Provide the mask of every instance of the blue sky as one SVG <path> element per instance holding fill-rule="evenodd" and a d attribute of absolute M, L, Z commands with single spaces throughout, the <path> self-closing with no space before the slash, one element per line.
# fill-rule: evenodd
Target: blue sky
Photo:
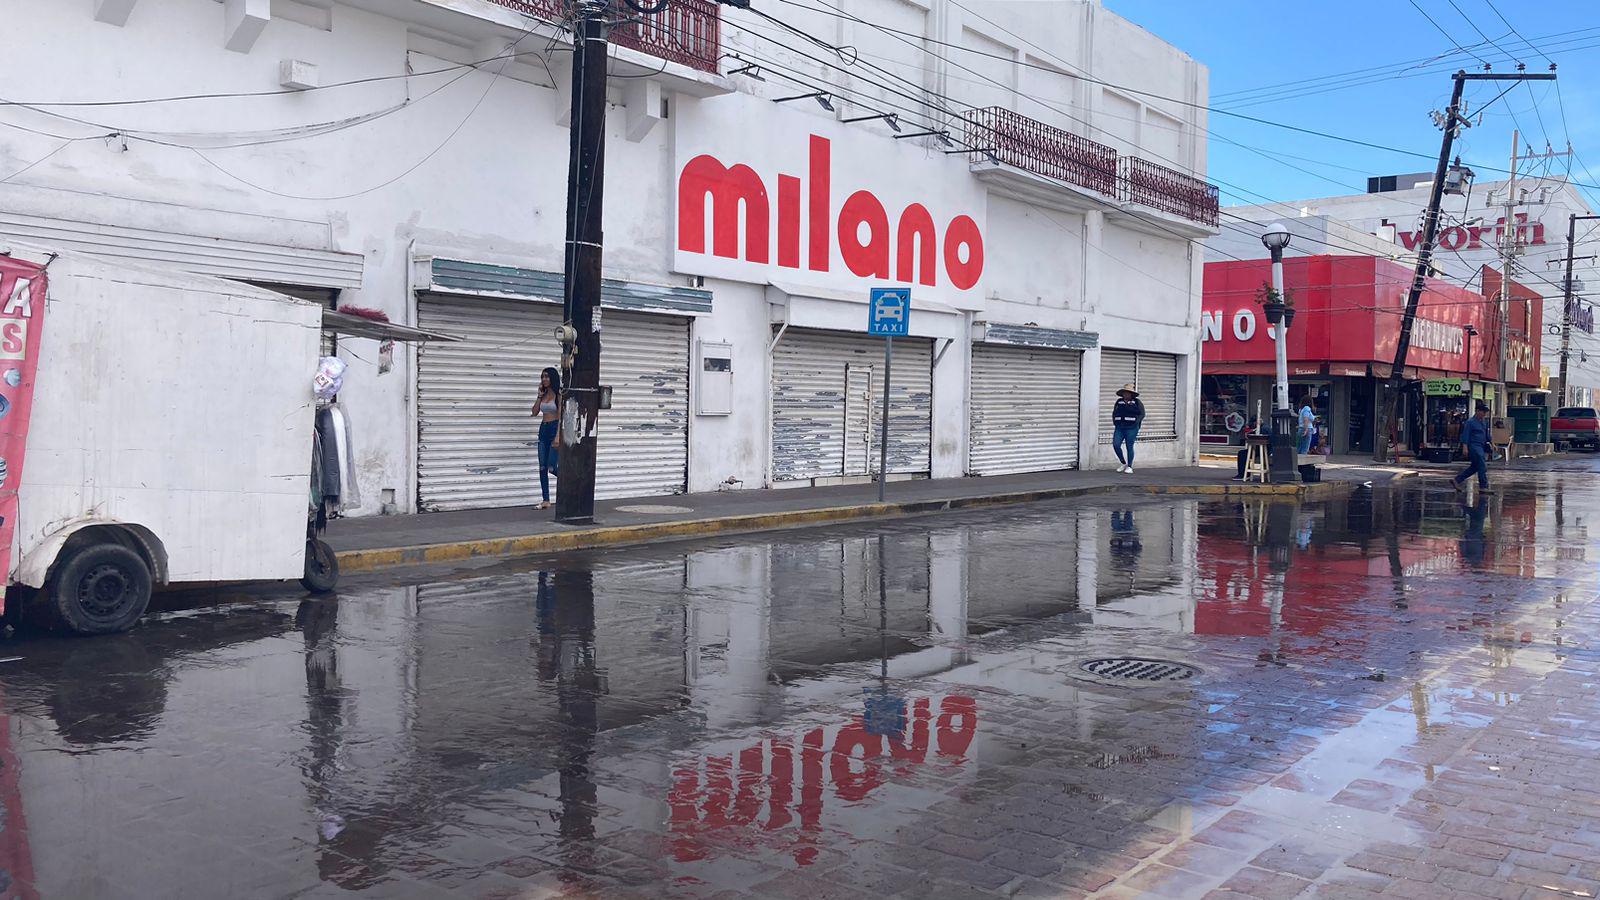
<path fill-rule="evenodd" d="M 1505 176 L 1484 166 L 1508 168 L 1513 128 L 1542 152 L 1547 142 L 1564 151 L 1569 137 L 1580 161 L 1573 165 L 1573 180 L 1600 184 L 1600 5 L 1596 0 L 1413 0 L 1355 0 L 1265 3 L 1240 0 L 1105 0 L 1106 6 L 1188 52 L 1211 69 L 1212 107 L 1426 154 L 1428 159 L 1376 150 L 1289 131 L 1212 112 L 1209 177 L 1223 189 L 1223 204 L 1301 199 L 1365 191 L 1366 176 L 1431 171 L 1441 138 L 1428 113 L 1448 105 L 1452 71 L 1482 69 L 1482 62 L 1455 49 L 1452 40 L 1494 64 L 1495 71 L 1512 71 L 1520 59 L 1531 73 L 1557 63 L 1561 98 L 1550 83 L 1522 84 L 1484 110 L 1503 85 L 1468 85 L 1471 116 L 1484 111 L 1482 124 L 1465 131 L 1456 148 L 1484 182 Z M 1271 85 L 1358 71 L 1364 74 L 1280 88 L 1275 96 L 1259 91 Z M 1450 57 L 1417 66 L 1423 59 L 1454 52 Z M 1552 162 L 1557 174 L 1567 171 L 1565 159 Z"/>

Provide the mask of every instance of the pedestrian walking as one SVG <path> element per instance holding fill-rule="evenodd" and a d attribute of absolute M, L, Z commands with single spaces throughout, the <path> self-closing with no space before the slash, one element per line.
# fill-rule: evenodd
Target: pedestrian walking
<path fill-rule="evenodd" d="M 1118 469 L 1119 473 L 1132 474 L 1135 442 L 1146 413 L 1134 384 L 1128 383 L 1117 391 L 1118 400 L 1114 404 L 1112 419 L 1114 428 L 1113 447 L 1120 464 Z"/>
<path fill-rule="evenodd" d="M 540 419 L 538 431 L 538 466 L 542 500 L 539 509 L 547 509 L 551 507 L 550 476 L 558 474 L 560 440 L 559 417 L 559 403 L 561 388 L 559 371 L 552 367 L 546 367 L 541 374 L 539 393 L 532 414 Z"/>
<path fill-rule="evenodd" d="M 1304 455 L 1310 452 L 1312 442 L 1317 430 L 1315 413 L 1308 400 L 1303 405 L 1299 412 L 1298 421 L 1298 453 Z"/>
<path fill-rule="evenodd" d="M 1453 478 L 1453 485 L 1458 491 L 1463 490 L 1466 480 L 1476 473 L 1479 490 L 1486 491 L 1489 487 L 1487 463 L 1494 453 L 1490 431 L 1487 423 L 1489 410 L 1485 404 L 1479 403 L 1473 418 L 1466 423 L 1461 432 L 1461 442 L 1466 446 L 1469 456 L 1469 463 L 1466 469 Z"/>

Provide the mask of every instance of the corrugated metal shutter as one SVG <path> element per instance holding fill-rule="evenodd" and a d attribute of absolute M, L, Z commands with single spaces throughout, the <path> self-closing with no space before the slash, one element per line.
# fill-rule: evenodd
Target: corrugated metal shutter
<path fill-rule="evenodd" d="M 833 477 L 877 471 L 883 376 L 883 342 L 850 334 L 790 329 L 774 349 L 772 385 L 773 445 L 773 478 L 778 481 Z M 932 341 L 910 338 L 895 340 L 891 397 L 890 434 L 888 468 L 891 474 L 925 474 L 931 470 L 932 372 Z"/>
<path fill-rule="evenodd" d="M 418 475 L 420 507 L 427 511 L 522 505 L 538 502 L 537 427 L 531 413 L 541 370 L 559 360 L 552 333 L 561 320 L 560 307 L 538 303 L 423 294 L 418 303 L 419 327 L 463 337 L 461 342 L 426 343 L 418 349 Z M 686 490 L 689 338 L 687 320 L 608 311 L 603 313 L 602 382 L 614 386 L 613 409 L 601 414 L 596 494 L 599 499 L 676 493 Z"/>
<path fill-rule="evenodd" d="M 969 470 L 976 475 L 993 475 L 1073 468 L 1078 464 L 1078 428 L 1080 408 L 1080 352 L 979 343 L 973 347 Z"/>
<path fill-rule="evenodd" d="M 250 282 L 262 281 L 340 289 L 361 287 L 364 258 L 361 254 L 273 245 L 256 242 L 159 231 L 143 228 L 50 218 L 0 210 L 0 235 L 52 248 L 81 252 L 143 264 L 163 264 L 187 272 Z"/>
<path fill-rule="evenodd" d="M 1139 434 L 1139 441 L 1176 440 L 1177 360 L 1175 355 L 1130 350 L 1104 349 L 1101 356 L 1101 444 L 1111 444 L 1113 432 L 1111 417 L 1112 409 L 1117 399 L 1116 393 L 1126 382 L 1135 384 L 1146 410 L 1146 417 Z"/>
<path fill-rule="evenodd" d="M 1177 436 L 1177 356 L 1140 351 L 1139 356 L 1139 385 L 1146 410 L 1146 418 L 1140 432 L 1140 440 L 1175 440 Z"/>

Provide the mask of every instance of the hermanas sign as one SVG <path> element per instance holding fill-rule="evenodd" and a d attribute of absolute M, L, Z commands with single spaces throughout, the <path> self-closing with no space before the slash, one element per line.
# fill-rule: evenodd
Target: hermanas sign
<path fill-rule="evenodd" d="M 965 160 L 897 141 L 863 127 L 845 125 L 741 94 L 686 105 L 677 125 L 676 196 L 674 206 L 674 268 L 681 272 L 758 283 L 793 281 L 867 295 L 867 287 L 897 282 L 920 287 L 918 294 L 958 298 L 976 290 L 985 268 L 984 220 L 985 196 L 970 175 Z"/>

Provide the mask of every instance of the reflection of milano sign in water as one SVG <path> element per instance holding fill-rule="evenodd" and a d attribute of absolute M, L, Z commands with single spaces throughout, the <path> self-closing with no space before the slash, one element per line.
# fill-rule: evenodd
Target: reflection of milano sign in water
<path fill-rule="evenodd" d="M 708 858 L 710 852 L 699 836 L 717 834 L 737 840 L 749 839 L 751 834 L 776 833 L 794 826 L 799 832 L 792 835 L 794 858 L 799 865 L 808 865 L 817 857 L 816 837 L 829 791 L 840 801 L 861 802 L 885 783 L 891 772 L 903 772 L 939 757 L 950 764 L 961 765 L 978 727 L 977 704 L 968 696 L 946 696 L 939 701 L 935 720 L 932 697 L 911 701 L 905 729 L 898 738 L 870 734 L 860 719 L 843 726 L 816 727 L 798 738 L 767 738 L 736 753 L 706 757 L 697 764 L 675 768 L 669 798 L 674 857 L 682 863 Z"/>

